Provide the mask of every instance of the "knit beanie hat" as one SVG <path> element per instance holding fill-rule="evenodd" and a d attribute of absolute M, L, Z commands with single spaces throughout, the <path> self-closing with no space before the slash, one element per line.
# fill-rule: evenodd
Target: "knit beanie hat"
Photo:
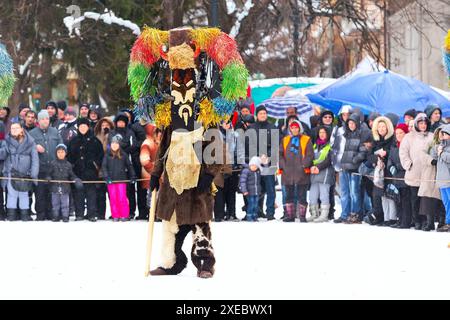
<path fill-rule="evenodd" d="M 262 111 L 266 111 L 267 113 L 267 108 L 263 105 L 261 105 L 257 107 L 256 110 L 255 114 L 258 115 L 259 112 Z"/>

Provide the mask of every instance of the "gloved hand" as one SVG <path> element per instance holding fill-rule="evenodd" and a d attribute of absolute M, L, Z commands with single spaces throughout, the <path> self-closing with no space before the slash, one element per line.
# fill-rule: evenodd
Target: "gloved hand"
<path fill-rule="evenodd" d="M 75 178 L 75 188 L 78 190 L 82 190 L 83 188 L 84 187 L 82 182 L 81 179 L 77 178 L 76 180 Z"/>
<path fill-rule="evenodd" d="M 129 184 L 130 184 L 132 185 L 136 183 L 136 177 L 135 179 L 134 177 L 130 179 Z"/>
<path fill-rule="evenodd" d="M 436 166 L 437 165 L 437 161 L 438 160 L 434 159 L 431 161 L 431 165 Z"/>
<path fill-rule="evenodd" d="M 201 193 L 209 191 L 212 183 L 214 179 L 214 176 L 209 174 L 204 174 L 200 176 L 199 181 L 197 187 L 199 192 Z"/>
<path fill-rule="evenodd" d="M 152 191 L 156 189 L 158 191 L 160 187 L 159 177 L 153 176 L 152 174 L 150 181 L 150 191 Z"/>
<path fill-rule="evenodd" d="M 111 183 L 112 185 L 112 180 L 110 178 L 106 178 L 105 182 L 106 180 L 106 184 L 110 185 Z"/>

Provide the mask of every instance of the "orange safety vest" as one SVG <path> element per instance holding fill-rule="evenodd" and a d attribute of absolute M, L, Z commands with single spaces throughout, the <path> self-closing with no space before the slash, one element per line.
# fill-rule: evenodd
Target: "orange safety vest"
<path fill-rule="evenodd" d="M 306 153 L 306 147 L 309 141 L 310 141 L 310 137 L 305 135 L 301 135 L 300 139 L 300 143 L 302 155 L 304 157 Z M 284 137 L 282 142 L 283 146 L 283 152 L 285 158 L 286 156 L 286 151 L 291 139 L 291 136 L 289 135 L 285 137 Z M 306 174 L 310 174 L 311 172 L 310 168 L 305 168 L 304 171 Z"/>

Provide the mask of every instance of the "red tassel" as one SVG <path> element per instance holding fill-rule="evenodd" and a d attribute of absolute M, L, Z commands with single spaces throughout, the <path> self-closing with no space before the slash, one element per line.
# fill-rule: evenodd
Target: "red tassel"
<path fill-rule="evenodd" d="M 221 70 L 228 64 L 232 61 L 238 61 L 244 63 L 238 51 L 236 41 L 228 35 L 222 32 L 219 36 L 215 38 L 207 49 L 207 53 L 218 65 Z"/>
<path fill-rule="evenodd" d="M 158 61 L 158 59 L 152 52 L 150 47 L 145 45 L 142 38 L 140 37 L 139 37 L 134 44 L 131 53 L 131 62 L 138 62 L 143 64 L 147 67 L 151 67 L 154 63 Z"/>

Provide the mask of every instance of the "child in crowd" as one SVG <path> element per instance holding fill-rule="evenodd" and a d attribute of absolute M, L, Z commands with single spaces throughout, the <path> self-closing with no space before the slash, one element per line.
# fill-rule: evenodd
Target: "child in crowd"
<path fill-rule="evenodd" d="M 241 173 L 240 180 L 240 189 L 243 194 L 247 200 L 247 221 L 257 221 L 258 215 L 258 200 L 261 193 L 261 162 L 260 158 L 255 156 L 249 161 L 249 166 L 244 168 Z"/>
<path fill-rule="evenodd" d="M 106 154 L 103 160 L 102 169 L 102 173 L 104 178 L 107 183 L 108 192 L 112 217 L 115 222 L 120 221 L 127 221 L 129 217 L 129 201 L 127 195 L 127 184 L 123 182 L 114 182 L 117 181 L 121 181 L 130 180 L 130 183 L 135 183 L 136 178 L 134 170 L 129 159 L 126 154 L 121 150 L 120 145 L 122 138 L 121 134 L 117 134 L 111 138 L 110 150 Z"/>
<path fill-rule="evenodd" d="M 56 160 L 53 161 L 51 166 L 49 175 L 47 178 L 48 180 L 71 181 L 75 181 L 75 187 L 78 189 L 82 189 L 83 185 L 81 181 L 73 172 L 71 163 L 66 159 L 67 153 L 67 148 L 63 143 L 56 146 Z M 62 218 L 62 222 L 69 222 L 69 201 L 71 188 L 69 183 L 51 183 L 50 187 L 52 203 L 52 222 L 58 222 Z"/>
<path fill-rule="evenodd" d="M 328 221 L 328 216 L 330 208 L 330 188 L 335 182 L 335 178 L 334 169 L 331 164 L 331 156 L 330 133 L 324 125 L 318 128 L 318 137 L 313 145 L 314 151 L 314 156 L 313 165 L 311 168 L 311 184 L 309 196 L 309 205 L 311 217 L 310 217 L 309 221 L 318 222 L 323 222 Z M 320 200 L 320 209 L 319 206 L 319 198 Z"/>

